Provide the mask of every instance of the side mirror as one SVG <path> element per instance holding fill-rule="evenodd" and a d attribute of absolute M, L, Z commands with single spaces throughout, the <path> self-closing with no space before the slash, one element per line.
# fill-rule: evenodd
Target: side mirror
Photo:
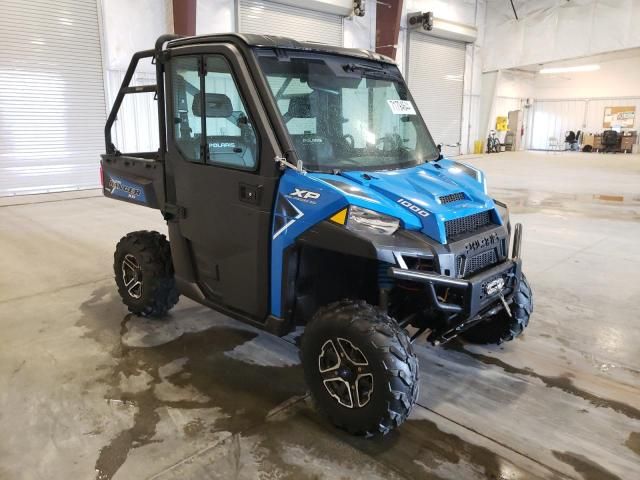
<path fill-rule="evenodd" d="M 444 158 L 442 154 L 442 149 L 443 145 L 444 144 L 441 143 L 437 144 L 437 147 L 439 154 L 437 159 L 438 161 L 443 159 Z"/>

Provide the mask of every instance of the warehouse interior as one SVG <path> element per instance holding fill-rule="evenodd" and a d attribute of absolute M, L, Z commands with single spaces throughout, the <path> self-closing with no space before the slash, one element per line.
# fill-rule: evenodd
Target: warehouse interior
<path fill-rule="evenodd" d="M 344 479 L 640 479 L 640 286 L 635 275 L 640 265 L 640 151 L 636 116 L 640 103 L 640 0 L 30 0 L 2 0 L 0 7 L 0 317 L 3 344 L 0 350 L 0 480 L 54 478 L 139 479 Z M 167 223 L 159 211 L 106 197 L 100 160 L 105 151 L 105 125 L 134 53 L 154 48 L 158 36 L 171 33 L 186 37 L 230 33 L 288 37 L 298 41 L 376 52 L 395 62 L 430 133 L 444 157 L 483 171 L 489 196 L 509 206 L 511 223 L 523 224 L 522 262 L 536 299 L 528 330 L 511 342 L 482 346 L 457 338 L 435 347 L 419 336 L 411 346 L 420 362 L 417 400 L 406 422 L 386 435 L 367 438 L 350 435 L 327 422 L 308 392 L 299 349 L 305 330 L 300 325 L 281 338 L 182 296 L 177 306 L 161 320 L 128 312 L 114 282 L 114 248 L 127 233 L 146 229 L 168 235 Z M 125 96 L 110 134 L 119 152 L 157 152 L 161 148 L 157 89 Z M 133 90 L 156 82 L 156 62 L 143 57 L 132 78 Z"/>

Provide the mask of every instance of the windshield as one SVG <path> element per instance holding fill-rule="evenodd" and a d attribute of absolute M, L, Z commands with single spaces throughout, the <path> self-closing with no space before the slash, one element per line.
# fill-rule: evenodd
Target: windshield
<path fill-rule="evenodd" d="M 430 134 L 411 100 L 406 86 L 396 65 L 337 55 L 284 50 L 258 49 L 256 53 L 299 158 L 306 169 L 320 171 L 347 170 L 383 170 L 405 168 L 437 159 L 439 154 Z"/>

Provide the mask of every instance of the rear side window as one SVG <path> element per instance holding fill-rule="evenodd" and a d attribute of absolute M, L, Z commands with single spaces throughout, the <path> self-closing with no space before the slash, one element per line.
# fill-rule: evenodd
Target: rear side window
<path fill-rule="evenodd" d="M 255 131 L 229 65 L 222 56 L 213 55 L 205 57 L 176 57 L 172 62 L 173 107 L 174 135 L 176 144 L 185 159 L 193 162 L 252 170 L 256 169 L 258 154 L 258 143 Z"/>

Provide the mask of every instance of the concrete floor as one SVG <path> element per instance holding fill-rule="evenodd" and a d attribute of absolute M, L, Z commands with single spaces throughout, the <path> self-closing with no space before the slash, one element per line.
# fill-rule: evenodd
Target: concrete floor
<path fill-rule="evenodd" d="M 535 292 L 535 313 L 524 337 L 502 347 L 477 347 L 455 342 L 446 349 L 415 345 L 421 362 L 421 394 L 410 420 L 398 431 L 383 439 L 354 439 L 334 429 L 318 416 L 307 399 L 293 337 L 282 339 L 261 333 L 184 299 L 164 322 L 128 316 L 115 291 L 111 267 L 114 245 L 126 232 L 145 228 L 166 231 L 158 212 L 104 199 L 94 192 L 0 199 L 0 432 L 0 479 L 256 479 L 395 479 L 570 478 L 591 480 L 640 479 L 640 156 L 531 153 L 503 153 L 466 159 L 487 171 L 491 192 L 512 204 L 513 218 L 525 224 L 524 266 Z"/>

